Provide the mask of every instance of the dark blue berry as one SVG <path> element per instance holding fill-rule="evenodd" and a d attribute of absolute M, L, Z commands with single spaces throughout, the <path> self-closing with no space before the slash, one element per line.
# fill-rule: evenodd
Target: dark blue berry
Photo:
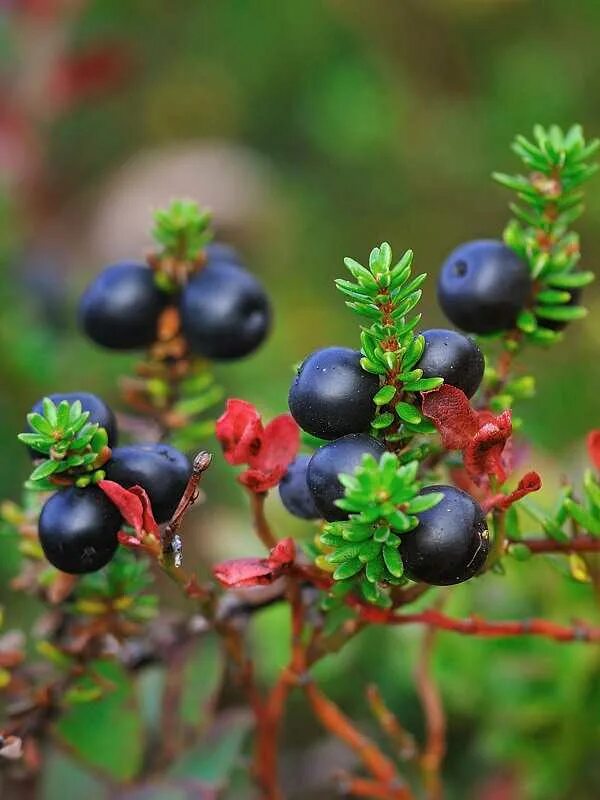
<path fill-rule="evenodd" d="M 116 445 L 118 440 L 117 422 L 113 411 L 102 399 L 95 395 L 87 392 L 52 393 L 49 397 L 56 405 L 65 400 L 71 404 L 78 400 L 82 403 L 82 410 L 89 412 L 88 422 L 97 424 L 106 430 L 108 438 L 108 444 L 112 447 Z M 43 402 L 41 398 L 32 408 L 32 412 L 43 414 Z M 40 458 L 41 454 L 37 451 L 30 449 L 31 457 Z"/>
<path fill-rule="evenodd" d="M 461 245 L 454 250 L 443 264 L 438 283 L 438 300 L 445 314 L 456 326 L 468 332 L 483 334 L 513 329 L 518 315 L 530 298 L 532 289 L 530 275 L 527 264 L 502 242 L 493 240 L 476 240 Z"/>
<path fill-rule="evenodd" d="M 144 264 L 125 262 L 104 269 L 88 287 L 81 298 L 79 308 L 79 319 L 82 330 L 96 343 L 109 349 L 126 350 L 147 347 L 156 340 L 158 319 L 169 299 L 168 295 L 156 286 L 153 271 Z"/>
<path fill-rule="evenodd" d="M 470 338 L 456 331 L 445 329 L 432 329 L 422 332 L 425 340 L 425 350 L 416 367 L 423 370 L 423 378 L 442 377 L 446 383 L 462 390 L 467 397 L 471 397 L 478 389 L 483 377 L 485 366 L 483 354 L 475 342 Z"/>
<path fill-rule="evenodd" d="M 484 514 L 478 503 L 466 492 L 451 486 L 429 486 L 420 493 L 443 492 L 443 499 L 434 507 L 418 515 L 419 523 L 417 527 L 401 536 L 400 552 L 404 563 L 406 576 L 413 580 L 435 585 L 451 585 L 463 582 L 474 576 L 484 565 L 489 549 L 489 535 Z"/>
<path fill-rule="evenodd" d="M 320 515 L 308 486 L 307 479 L 307 466 L 312 456 L 306 455 L 299 455 L 290 465 L 279 485 L 279 492 L 283 505 L 291 514 L 304 519 L 318 519 Z"/>
<path fill-rule="evenodd" d="M 93 572 L 105 566 L 112 558 L 118 546 L 117 534 L 122 524 L 122 519 L 118 510 L 98 487 L 92 486 L 84 489 L 70 487 L 57 492 L 48 499 L 43 507 L 39 520 L 39 539 L 45 555 L 49 562 L 58 569 L 66 573 L 77 574 Z"/>
<path fill-rule="evenodd" d="M 244 357 L 256 349 L 267 335 L 270 325 L 271 312 L 267 296 L 263 288 L 256 278 L 236 263 L 219 258 L 215 261 L 210 260 L 197 274 L 192 277 L 182 291 L 180 302 L 182 328 L 192 350 L 199 355 L 216 360 L 226 360 Z"/>
<path fill-rule="evenodd" d="M 191 465 L 188 458 L 174 447 L 163 443 L 159 444 L 149 444 L 129 445 L 113 449 L 111 460 L 105 465 L 106 477 L 127 489 L 135 485 L 141 486 L 148 494 L 156 521 L 160 523 L 170 519 L 178 504 L 185 489 L 191 473 Z"/>
<path fill-rule="evenodd" d="M 317 508 L 324 519 L 331 521 L 348 519 L 348 514 L 334 503 L 344 496 L 344 488 L 339 479 L 340 474 L 352 474 L 361 463 L 364 455 L 369 454 L 379 460 L 386 449 L 381 442 L 366 434 L 350 434 L 327 444 L 318 449 L 311 458 L 307 470 L 307 482 Z"/>
<path fill-rule="evenodd" d="M 303 362 L 291 387 L 288 400 L 291 414 L 302 429 L 321 439 L 333 440 L 351 433 L 361 433 L 368 429 L 375 412 L 373 399 L 380 386 L 379 377 L 363 370 L 360 364 L 361 356 L 359 351 L 342 347 L 329 347 L 313 352 Z"/>

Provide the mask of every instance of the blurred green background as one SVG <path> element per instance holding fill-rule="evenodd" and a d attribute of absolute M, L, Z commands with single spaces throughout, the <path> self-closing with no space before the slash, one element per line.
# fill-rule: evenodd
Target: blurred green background
<path fill-rule="evenodd" d="M 384 238 L 398 251 L 414 248 L 417 269 L 432 275 L 422 306 L 426 326 L 444 324 L 435 302 L 435 278 L 445 254 L 464 239 L 499 236 L 507 219 L 507 194 L 490 181 L 491 170 L 513 171 L 518 165 L 507 147 L 515 132 L 529 133 L 534 123 L 582 123 L 589 137 L 600 134 L 600 107 L 596 101 L 600 68 L 600 4 L 595 0 L 395 0 L 254 0 L 168 0 L 101 0 L 79 3 L 36 0 L 23 15 L 20 2 L 8 3 L 0 25 L 0 90 L 9 110 L 0 114 L 0 180 L 5 188 L 0 235 L 2 250 L 0 337 L 1 496 L 16 496 L 28 465 L 14 438 L 31 403 L 46 392 L 85 388 L 119 405 L 115 378 L 129 369 L 135 358 L 101 352 L 77 335 L 73 313 L 78 292 L 99 269 L 114 258 L 135 257 L 148 248 L 151 212 L 176 195 L 189 196 L 214 209 L 217 234 L 235 243 L 271 292 L 276 315 L 272 338 L 256 356 L 217 372 L 228 393 L 255 402 L 268 416 L 284 411 L 292 366 L 313 348 L 333 343 L 357 345 L 357 327 L 333 286 L 346 254 L 362 260 Z M 527 641 L 486 642 L 441 635 L 435 664 L 449 715 L 448 798 L 588 800 L 600 793 L 598 651 L 584 646 Z M 538 398 L 519 409 L 532 446 L 529 464 L 543 474 L 549 503 L 563 473 L 578 476 L 585 461 L 583 440 L 587 429 L 599 425 L 600 293 L 594 286 L 585 293 L 590 315 L 572 328 L 552 353 L 530 352 L 522 364 L 538 381 Z M 406 725 L 420 731 L 421 720 L 410 678 L 419 632 L 375 630 L 361 636 L 344 654 L 321 665 L 320 677 L 345 709 L 361 720 L 367 712 L 358 684 L 374 679 Z M 456 590 L 448 610 L 496 617 L 544 615 L 563 621 L 597 613 L 592 589 L 564 577 L 550 562 L 535 562 Z M 207 482 L 208 503 L 195 517 L 203 561 L 254 550 L 243 496 L 219 458 Z M 72 55 L 103 47 L 114 78 L 109 89 L 95 86 L 81 101 L 51 106 L 45 61 L 57 42 Z M 325 782 L 329 764 L 308 768 L 310 753 L 318 764 L 323 737 L 297 702 L 298 721 L 286 731 L 284 765 L 290 798 L 329 797 Z M 257 622 L 255 634 L 262 676 L 268 680 L 285 657 L 284 610 L 273 608 Z M 580 223 L 585 267 L 593 270 L 600 254 L 600 182 L 597 178 L 588 191 L 586 215 Z M 35 146 L 20 151 L 27 139 L 11 118 L 11 105 L 26 109 Z M 278 529 L 302 533 L 273 499 L 269 504 Z M 0 599 L 10 619 L 12 595 L 0 586 Z M 41 166 L 33 179 L 28 170 L 37 158 Z"/>

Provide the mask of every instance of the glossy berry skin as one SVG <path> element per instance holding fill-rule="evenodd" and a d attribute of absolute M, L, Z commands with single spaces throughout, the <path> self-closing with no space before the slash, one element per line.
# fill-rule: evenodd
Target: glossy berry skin
<path fill-rule="evenodd" d="M 333 440 L 352 433 L 361 433 L 368 429 L 375 412 L 373 399 L 380 386 L 379 377 L 363 370 L 360 364 L 361 352 L 343 347 L 328 347 L 314 352 L 307 357 L 300 367 L 290 390 L 288 400 L 290 412 L 300 427 L 312 435 L 322 439 Z"/>
<path fill-rule="evenodd" d="M 129 445 L 113 449 L 111 460 L 105 465 L 106 477 L 128 489 L 135 485 L 141 486 L 148 495 L 156 521 L 160 523 L 168 521 L 177 507 L 191 474 L 191 464 L 185 455 L 172 446 L 163 443 L 153 444 Z"/>
<path fill-rule="evenodd" d="M 289 466 L 279 485 L 279 494 L 284 507 L 293 515 L 305 519 L 316 519 L 321 516 L 316 506 L 307 482 L 307 469 L 311 456 L 302 454 L 298 456 Z"/>
<path fill-rule="evenodd" d="M 456 331 L 445 329 L 432 329 L 422 332 L 425 340 L 425 350 L 420 360 L 415 366 L 423 371 L 423 378 L 442 377 L 445 383 L 460 389 L 470 398 L 477 390 L 483 378 L 485 363 L 483 355 L 476 343 L 470 338 Z"/>
<path fill-rule="evenodd" d="M 84 333 L 97 344 L 110 349 L 121 350 L 129 350 L 147 347 L 156 340 L 159 315 L 167 304 L 169 296 L 155 285 L 153 270 L 141 263 L 126 262 L 106 267 L 88 287 L 81 298 L 79 306 L 79 321 Z"/>
<path fill-rule="evenodd" d="M 108 438 L 108 444 L 112 447 L 116 445 L 118 440 L 118 436 L 117 423 L 115 415 L 111 408 L 100 398 L 92 393 L 84 392 L 70 392 L 66 393 L 56 393 L 48 396 L 56 405 L 65 400 L 71 404 L 78 400 L 81 402 L 82 410 L 89 412 L 88 422 L 97 424 L 106 430 Z M 43 403 L 41 398 L 32 408 L 32 412 L 43 413 Z M 40 458 L 41 454 L 34 450 L 30 449 L 31 456 L 35 458 Z"/>
<path fill-rule="evenodd" d="M 350 434 L 321 447 L 312 456 L 307 469 L 307 482 L 316 506 L 321 516 L 328 521 L 343 520 L 348 518 L 348 514 L 336 506 L 335 501 L 344 497 L 344 489 L 338 477 L 341 473 L 352 474 L 362 461 L 363 455 L 370 454 L 378 461 L 386 449 L 381 442 L 366 434 Z"/>
<path fill-rule="evenodd" d="M 475 240 L 461 245 L 452 252 L 443 264 L 438 281 L 438 300 L 446 316 L 460 329 L 477 334 L 485 334 L 514 328 L 518 314 L 523 309 L 530 297 L 532 289 L 529 271 L 526 263 L 501 241 L 491 240 Z"/>
<path fill-rule="evenodd" d="M 122 519 L 118 510 L 100 489 L 94 486 L 83 489 L 71 487 L 57 492 L 46 501 L 39 519 L 39 539 L 45 555 L 49 562 L 58 569 L 66 573 L 79 574 L 97 571 L 106 565 L 112 558 L 118 546 L 117 534 L 122 524 Z"/>
<path fill-rule="evenodd" d="M 219 258 L 209 261 L 203 269 L 191 278 L 182 291 L 180 302 L 182 328 L 192 350 L 199 355 L 216 360 L 230 360 L 247 356 L 261 344 L 269 331 L 271 314 L 268 298 L 261 284 L 248 272 L 234 261 Z"/>
<path fill-rule="evenodd" d="M 402 535 L 400 549 L 406 576 L 413 580 L 435 585 L 454 585 L 470 579 L 483 567 L 489 550 L 489 535 L 484 514 L 478 503 L 466 492 L 451 486 L 429 486 L 420 493 L 442 492 L 444 497 L 436 506 L 420 514 L 418 527 Z"/>

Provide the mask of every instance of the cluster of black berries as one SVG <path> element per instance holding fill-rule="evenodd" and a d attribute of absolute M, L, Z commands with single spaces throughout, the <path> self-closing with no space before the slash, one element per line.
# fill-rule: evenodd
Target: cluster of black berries
<path fill-rule="evenodd" d="M 39 520 L 39 539 L 48 561 L 62 571 L 74 574 L 93 572 L 105 566 L 112 558 L 118 546 L 118 533 L 124 523 L 119 511 L 98 486 L 92 484 L 81 488 L 73 484 L 60 488 L 45 501 Z M 143 444 L 116 446 L 118 434 L 115 416 L 105 402 L 95 395 L 84 392 L 51 395 L 50 399 L 56 404 L 66 400 L 70 404 L 79 401 L 84 412 L 89 412 L 88 422 L 96 424 L 105 430 L 111 450 L 109 459 L 102 466 L 102 475 L 127 489 L 138 484 L 148 494 L 156 521 L 160 523 L 169 521 L 185 489 L 191 473 L 191 465 L 185 454 L 166 444 Z M 74 476 L 62 472 L 61 477 L 68 484 L 70 478 L 76 479 L 76 470 Z M 38 401 L 31 411 L 41 413 L 43 401 Z M 29 449 L 33 459 L 41 458 L 41 454 Z"/>
<path fill-rule="evenodd" d="M 160 316 L 168 306 L 176 307 L 179 312 L 182 332 L 192 352 L 200 356 L 216 360 L 226 360 L 244 357 L 256 349 L 264 339 L 270 326 L 271 313 L 268 298 L 262 286 L 242 265 L 235 251 L 225 245 L 213 244 L 206 247 L 195 268 L 182 285 L 163 288 L 155 270 L 143 263 L 125 262 L 105 268 L 86 290 L 80 301 L 79 318 L 82 329 L 97 345 L 116 350 L 130 350 L 148 347 L 156 341 Z"/>
<path fill-rule="evenodd" d="M 329 347 L 312 353 L 301 365 L 289 393 L 289 408 L 298 425 L 311 435 L 328 441 L 311 456 L 301 455 L 292 464 L 280 485 L 280 497 L 291 514 L 308 519 L 323 518 L 328 521 L 344 520 L 349 516 L 336 504 L 345 494 L 338 475 L 353 473 L 361 463 L 364 455 L 369 454 L 379 460 L 385 450 L 384 443 L 368 433 L 375 412 L 374 397 L 380 388 L 380 378 L 361 369 L 361 352 L 341 347 Z M 482 567 L 488 552 L 488 533 L 482 509 L 468 494 L 451 486 L 436 486 L 424 488 L 423 493 L 435 491 L 443 493 L 443 500 L 435 507 L 421 514 L 418 527 L 402 537 L 401 553 L 406 575 L 412 579 L 440 585 L 454 584 L 469 579 Z M 432 329 L 423 332 L 425 348 L 417 367 L 423 370 L 423 377 L 443 377 L 446 383 L 458 387 L 469 397 L 475 393 L 483 378 L 484 358 L 474 341 L 453 330 Z"/>

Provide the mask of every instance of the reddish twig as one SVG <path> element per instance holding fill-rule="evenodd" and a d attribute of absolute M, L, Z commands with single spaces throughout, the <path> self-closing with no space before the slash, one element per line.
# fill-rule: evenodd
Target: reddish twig
<path fill-rule="evenodd" d="M 541 619 L 533 619 L 518 621 L 487 621 L 475 616 L 465 619 L 454 619 L 432 608 L 422 612 L 411 614 L 397 614 L 391 613 L 376 621 L 386 624 L 402 625 L 409 624 L 421 624 L 466 635 L 473 635 L 485 637 L 536 636 L 549 638 L 559 642 L 582 642 L 595 643 L 600 642 L 600 627 L 591 626 L 585 623 L 578 623 L 568 626 Z"/>
<path fill-rule="evenodd" d="M 574 552 L 587 553 L 591 553 L 600 552 L 600 538 L 596 538 L 588 535 L 579 535 L 567 542 L 560 542 L 550 539 L 507 539 L 507 545 L 524 545 L 534 554 L 559 553 L 570 553 Z"/>
<path fill-rule="evenodd" d="M 176 509 L 165 528 L 161 538 L 162 549 L 163 555 L 172 552 L 173 542 L 176 536 L 185 516 L 198 497 L 198 486 L 203 474 L 209 467 L 212 461 L 212 455 L 205 451 L 201 451 L 195 456 L 192 468 L 192 472 L 187 485 Z"/>
<path fill-rule="evenodd" d="M 264 703 L 257 733 L 255 772 L 267 800 L 278 800 L 282 797 L 277 775 L 277 757 L 279 734 L 287 699 L 290 692 L 306 668 L 306 649 L 302 637 L 304 625 L 304 610 L 299 585 L 290 578 L 287 594 L 291 610 L 291 656 L 289 665 L 283 670 Z"/>
<path fill-rule="evenodd" d="M 417 747 L 414 738 L 401 724 L 396 716 L 387 706 L 377 686 L 372 684 L 367 687 L 366 694 L 367 699 L 370 709 L 378 723 L 380 727 L 386 734 L 395 747 L 400 758 L 404 760 L 409 760 L 413 758 L 417 755 Z"/>
<path fill-rule="evenodd" d="M 357 754 L 378 785 L 388 793 L 374 796 L 385 797 L 389 800 L 413 800 L 413 795 L 409 788 L 400 780 L 393 762 L 384 754 L 374 742 L 356 729 L 352 722 L 335 703 L 325 696 L 318 688 L 314 682 L 310 681 L 304 687 L 307 698 L 315 715 L 325 729 L 329 731 L 346 744 Z"/>
<path fill-rule="evenodd" d="M 387 785 L 371 780 L 343 774 L 339 778 L 339 790 L 345 796 L 368 798 L 375 800 L 390 800 L 391 797 L 398 796 L 390 794 L 390 789 Z"/>
<path fill-rule="evenodd" d="M 422 768 L 425 787 L 429 800 L 441 800 L 443 796 L 443 787 L 440 776 L 440 771 L 446 751 L 446 718 L 439 690 L 433 677 L 431 661 L 436 637 L 438 631 L 432 627 L 425 631 L 422 644 L 421 653 L 415 672 L 415 678 L 416 686 L 425 717 L 426 731 L 426 741 L 419 760 Z"/>
<path fill-rule="evenodd" d="M 256 493 L 249 490 L 250 501 L 255 531 L 258 537 L 264 545 L 267 550 L 273 549 L 278 542 L 274 535 L 266 518 L 264 511 L 264 505 L 266 498 L 266 493 Z"/>

